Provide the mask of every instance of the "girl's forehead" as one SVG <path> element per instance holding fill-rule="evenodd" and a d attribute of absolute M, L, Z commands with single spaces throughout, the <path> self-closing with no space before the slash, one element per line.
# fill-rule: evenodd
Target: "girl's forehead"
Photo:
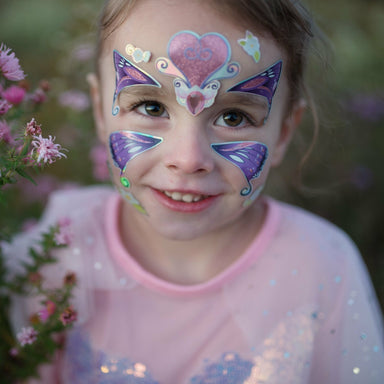
<path fill-rule="evenodd" d="M 132 49 L 139 48 L 136 53 L 140 51 L 150 53 L 153 58 L 167 56 L 170 42 L 174 36 L 182 31 L 190 31 L 201 37 L 206 34 L 215 33 L 222 35 L 229 44 L 231 59 L 242 62 L 243 71 L 247 69 L 248 64 L 253 73 L 283 58 L 283 53 L 272 38 L 267 37 L 257 32 L 257 26 L 244 25 L 241 20 L 233 19 L 229 16 L 224 17 L 205 2 L 194 0 L 169 1 L 155 0 L 140 0 L 132 9 L 123 23 L 115 31 L 107 43 L 107 50 L 110 58 L 111 52 L 115 49 L 122 53 L 126 52 L 128 44 Z M 257 39 L 258 47 L 252 46 L 257 40 L 247 39 L 247 31 L 251 32 Z M 205 42 L 209 41 L 214 44 L 215 38 L 204 38 Z M 181 49 L 183 39 L 179 38 L 178 42 Z M 184 39 L 186 45 L 193 39 L 190 35 L 188 42 Z M 259 55 L 258 60 L 253 59 L 252 55 Z"/>
<path fill-rule="evenodd" d="M 114 74 L 116 85 L 113 102 L 113 113 L 117 114 L 119 110 L 117 103 L 121 91 L 139 85 L 143 85 L 174 92 L 178 103 L 194 116 L 211 107 L 219 96 L 227 92 L 232 94 L 243 93 L 261 98 L 266 105 L 265 117 L 267 117 L 279 82 L 283 76 L 283 54 L 272 38 L 256 34 L 255 29 L 247 28 L 242 24 L 228 18 L 219 17 L 216 11 L 197 1 L 187 2 L 183 0 L 179 2 L 145 0 L 139 2 L 126 19 L 114 32 L 109 41 L 109 46 L 104 55 L 104 71 L 109 74 L 110 85 Z"/>

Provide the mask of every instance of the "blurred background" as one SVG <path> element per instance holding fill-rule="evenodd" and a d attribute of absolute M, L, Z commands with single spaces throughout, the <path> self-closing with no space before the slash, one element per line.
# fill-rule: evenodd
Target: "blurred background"
<path fill-rule="evenodd" d="M 314 13 L 319 24 L 329 38 L 331 47 L 327 66 L 315 60 L 325 55 L 319 46 L 310 67 L 310 82 L 319 110 L 321 129 L 310 157 L 299 167 L 314 134 L 313 125 L 309 112 L 294 142 L 282 167 L 274 173 L 266 192 L 277 198 L 303 207 L 333 222 L 349 234 L 359 247 L 370 273 L 381 304 L 384 309 L 384 70 L 384 0 L 307 0 L 306 3 Z M 51 191 L 61 188 L 108 182 L 108 172 L 105 165 L 106 154 L 98 144 L 94 131 L 85 75 L 93 69 L 96 19 L 103 0 L 0 0 L 0 40 L 15 52 L 27 77 L 28 84 L 35 86 L 46 80 L 50 85 L 47 99 L 34 118 L 42 125 L 44 136 L 50 134 L 57 137 L 56 141 L 69 150 L 68 159 L 59 161 L 36 178 L 37 186 L 22 180 L 14 187 L 7 189 L 7 204 L 0 216 L 0 227 L 6 226 L 12 231 L 27 229 L 38 219 Z"/>

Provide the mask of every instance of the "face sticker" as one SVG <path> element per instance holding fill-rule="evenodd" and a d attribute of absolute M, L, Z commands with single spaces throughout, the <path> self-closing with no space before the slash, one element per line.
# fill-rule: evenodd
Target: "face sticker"
<path fill-rule="evenodd" d="M 178 103 L 186 108 L 193 115 L 197 115 L 205 108 L 210 107 L 213 103 L 220 87 L 220 83 L 217 79 L 231 78 L 237 75 L 240 70 L 239 64 L 235 62 L 230 63 L 231 51 L 229 43 L 225 37 L 217 33 L 208 33 L 201 36 L 191 31 L 181 31 L 173 36 L 170 40 L 168 46 L 167 51 L 169 58 L 162 57 L 156 60 L 157 69 L 161 72 L 177 78 L 173 82 Z"/>
<path fill-rule="evenodd" d="M 122 188 L 118 188 L 119 191 L 122 197 L 138 211 L 143 214 L 147 214 L 146 210 L 143 207 L 140 203 L 133 195 L 131 192 L 127 191 Z"/>
<path fill-rule="evenodd" d="M 138 48 L 131 44 L 128 44 L 125 49 L 127 54 L 132 57 L 135 63 L 145 62 L 146 64 L 150 59 L 152 54 L 148 51 L 143 51 L 142 49 Z"/>
<path fill-rule="evenodd" d="M 112 109 L 112 113 L 114 116 L 118 114 L 119 110 L 118 106 L 115 107 L 116 100 L 122 89 L 130 86 L 141 85 L 147 85 L 152 86 L 161 87 L 160 83 L 159 83 L 153 78 L 142 70 L 136 66 L 114 49 L 113 55 L 114 59 L 114 63 L 116 74 L 116 87 L 114 95 Z"/>
<path fill-rule="evenodd" d="M 110 143 L 110 149 L 114 163 L 120 170 L 120 180 L 122 185 L 127 188 L 131 187 L 128 179 L 122 176 L 125 171 L 128 162 L 137 156 L 148 150 L 153 148 L 160 144 L 163 140 L 162 138 L 137 132 L 129 131 L 119 131 L 111 134 L 109 139 Z"/>
<path fill-rule="evenodd" d="M 241 190 L 241 196 L 247 196 L 251 194 L 252 190 L 251 180 L 259 177 L 268 156 L 268 149 L 266 145 L 255 141 L 246 141 L 240 142 L 215 143 L 211 145 L 212 149 L 221 156 L 239 168 L 242 172 L 248 182 L 248 186 Z"/>
<path fill-rule="evenodd" d="M 248 31 L 246 31 L 246 35 L 245 39 L 239 39 L 238 42 L 240 46 L 244 49 L 244 51 L 254 59 L 256 63 L 259 62 L 261 56 L 260 47 L 260 46 L 258 38 Z"/>
<path fill-rule="evenodd" d="M 280 60 L 267 69 L 261 73 L 255 76 L 241 82 L 237 84 L 231 88 L 226 91 L 229 92 L 241 92 L 250 93 L 261 96 L 267 99 L 268 105 L 268 111 L 265 120 L 266 120 L 269 114 L 272 104 L 272 100 L 277 88 L 281 73 L 282 65 L 282 61 Z"/>
<path fill-rule="evenodd" d="M 264 188 L 264 185 L 262 185 L 256 189 L 244 202 L 243 205 L 245 208 L 249 206 L 259 197 L 261 193 Z"/>

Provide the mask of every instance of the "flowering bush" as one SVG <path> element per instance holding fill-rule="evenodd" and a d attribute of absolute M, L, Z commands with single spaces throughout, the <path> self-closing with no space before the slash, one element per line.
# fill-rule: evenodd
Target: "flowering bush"
<path fill-rule="evenodd" d="M 30 377 L 37 377 L 39 365 L 52 360 L 55 350 L 61 346 L 60 334 L 77 319 L 77 314 L 70 302 L 73 288 L 76 284 L 76 276 L 69 271 L 59 287 L 46 287 L 41 268 L 56 261 L 53 251 L 69 244 L 72 239 L 71 222 L 65 217 L 45 232 L 36 246 L 29 249 L 29 262 L 22 264 L 24 270 L 20 273 L 9 270 L 3 250 L 11 232 L 2 225 L 0 233 L 0 348 L 1 376 L 11 383 Z M 24 120 L 25 113 L 35 113 L 46 99 L 46 93 L 49 88 L 46 82 L 41 83 L 39 88 L 29 93 L 24 73 L 15 54 L 2 43 L 0 47 L 0 207 L 3 212 L 8 203 L 9 190 L 20 178 L 34 183 L 35 174 L 47 165 L 54 163 L 57 159 L 66 158 L 65 149 L 55 142 L 55 136 L 44 137 L 42 127 L 34 118 Z M 40 299 L 41 309 L 30 318 L 29 323 L 15 333 L 12 328 L 10 317 L 11 300 L 14 295 L 35 296 Z"/>

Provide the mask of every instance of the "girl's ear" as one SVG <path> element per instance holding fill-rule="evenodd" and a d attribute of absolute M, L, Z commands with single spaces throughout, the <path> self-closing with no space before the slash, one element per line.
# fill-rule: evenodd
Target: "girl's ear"
<path fill-rule="evenodd" d="M 87 75 L 87 81 L 89 85 L 90 89 L 90 94 L 92 102 L 93 109 L 93 113 L 94 121 L 96 126 L 98 137 L 101 142 L 105 143 L 106 139 L 106 134 L 105 125 L 102 106 L 102 101 L 100 85 L 100 81 L 95 73 L 91 73 Z"/>
<path fill-rule="evenodd" d="M 279 165 L 283 159 L 287 149 L 297 128 L 302 120 L 303 114 L 307 106 L 305 99 L 300 99 L 293 107 L 290 112 L 285 118 L 282 123 L 280 134 L 276 147 L 273 154 L 272 161 L 272 167 L 275 167 Z"/>

